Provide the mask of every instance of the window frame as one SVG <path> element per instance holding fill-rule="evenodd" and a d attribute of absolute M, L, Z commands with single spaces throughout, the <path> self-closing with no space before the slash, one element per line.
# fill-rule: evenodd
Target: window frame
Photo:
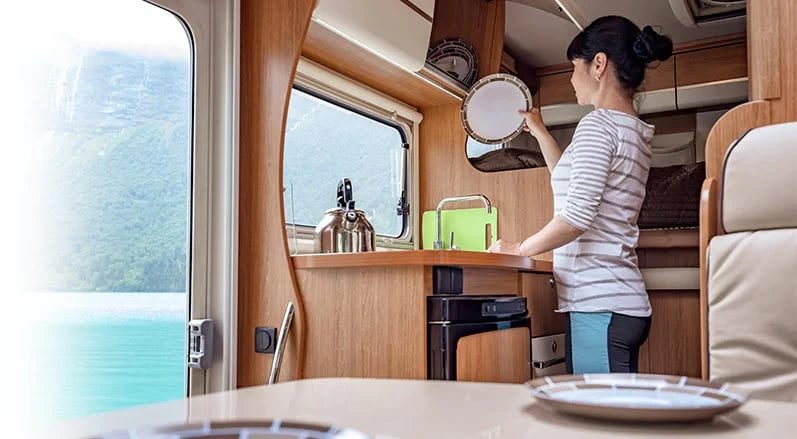
<path fill-rule="evenodd" d="M 240 0 L 142 0 L 173 14 L 185 27 L 192 46 L 192 126 L 191 175 L 190 188 L 191 212 L 189 228 L 191 260 L 189 276 L 188 319 L 211 318 L 214 322 L 214 348 L 212 366 L 206 370 L 187 368 L 187 397 L 233 389 L 236 385 L 237 252 L 237 204 L 238 182 L 237 168 L 238 154 L 238 135 Z"/>
<path fill-rule="evenodd" d="M 406 168 L 403 172 L 402 190 L 405 195 L 404 200 L 408 208 L 404 216 L 402 234 L 396 237 L 377 234 L 376 243 L 378 247 L 405 249 L 419 248 L 416 239 L 419 235 L 418 204 L 418 183 L 416 171 L 418 167 L 418 129 L 422 116 L 416 110 L 377 92 L 363 85 L 308 60 L 302 58 L 299 62 L 293 88 L 376 121 L 398 129 L 404 143 Z M 285 226 L 290 248 L 293 254 L 312 252 L 312 243 L 314 236 L 314 225 L 293 225 L 290 221 L 290 205 L 285 205 Z M 396 209 L 400 200 L 396 199 Z"/>
<path fill-rule="evenodd" d="M 405 155 L 409 153 L 410 148 L 409 144 L 410 128 L 408 124 L 399 122 L 383 116 L 378 115 L 353 105 L 336 97 L 325 95 L 317 90 L 295 82 L 291 90 L 291 93 L 296 90 L 337 107 L 344 109 L 370 120 L 385 125 L 398 131 L 400 138 L 402 150 Z M 392 240 L 409 241 L 411 237 L 411 216 L 409 212 L 404 212 L 402 216 L 401 232 L 396 236 L 381 234 L 377 234 L 377 239 Z M 314 226 L 307 224 L 297 224 L 296 229 L 300 234 L 307 235 L 313 235 Z M 408 192 L 408 183 L 406 174 L 401 174 L 400 179 L 401 191 L 405 197 Z M 288 220 L 288 211 L 289 206 L 286 206 L 286 214 L 285 223 L 293 228 L 293 223 Z M 396 200 L 396 208 L 401 203 L 407 201 L 400 198 Z M 406 168 L 402 173 L 409 172 Z"/>

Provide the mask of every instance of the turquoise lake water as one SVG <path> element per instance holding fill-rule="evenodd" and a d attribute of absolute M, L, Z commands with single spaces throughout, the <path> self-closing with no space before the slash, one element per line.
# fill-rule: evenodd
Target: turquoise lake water
<path fill-rule="evenodd" d="M 47 293 L 50 317 L 44 326 L 48 334 L 48 358 L 52 366 L 47 368 L 51 391 L 45 398 L 50 420 L 62 420 L 145 404 L 182 398 L 186 395 L 185 336 L 186 295 L 181 293 Z"/>

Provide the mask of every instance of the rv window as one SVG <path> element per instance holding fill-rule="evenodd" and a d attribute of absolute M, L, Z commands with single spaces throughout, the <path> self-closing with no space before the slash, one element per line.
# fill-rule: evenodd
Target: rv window
<path fill-rule="evenodd" d="M 6 289 L 7 342 L 3 344 L 9 360 L 0 370 L 12 383 L 11 395 L 24 395 L 21 411 L 44 423 L 187 396 L 186 342 L 185 329 L 193 287 L 190 280 L 193 264 L 191 226 L 197 212 L 193 212 L 192 166 L 194 129 L 194 40 L 179 17 L 151 2 L 85 0 L 79 1 L 17 2 L 12 25 L 14 41 L 8 46 L 13 63 L 0 74 L 0 118 L 5 122 L 0 162 L 0 194 L 4 207 L 0 228 L 0 270 L 11 270 L 2 277 Z"/>
<path fill-rule="evenodd" d="M 295 87 L 292 92 L 286 126 L 284 157 L 284 194 L 286 223 L 304 226 L 304 233 L 309 232 L 323 217 L 326 210 L 336 206 L 337 184 L 345 177 L 351 179 L 356 207 L 364 210 L 379 236 L 393 238 L 408 238 L 408 212 L 398 209 L 402 196 L 406 193 L 408 145 L 408 133 L 406 127 L 380 115 L 360 109 L 358 106 L 327 97 L 313 90 Z"/>

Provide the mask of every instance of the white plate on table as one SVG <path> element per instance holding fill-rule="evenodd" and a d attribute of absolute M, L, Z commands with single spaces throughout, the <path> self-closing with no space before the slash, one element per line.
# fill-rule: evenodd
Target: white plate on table
<path fill-rule="evenodd" d="M 598 419 L 639 422 L 689 422 L 710 420 L 715 416 L 735 410 L 745 402 L 747 397 L 744 393 L 734 390 L 730 386 L 715 384 L 693 378 L 662 375 L 630 374 L 586 374 L 582 375 L 564 375 L 539 378 L 527 383 L 537 401 L 560 412 Z"/>

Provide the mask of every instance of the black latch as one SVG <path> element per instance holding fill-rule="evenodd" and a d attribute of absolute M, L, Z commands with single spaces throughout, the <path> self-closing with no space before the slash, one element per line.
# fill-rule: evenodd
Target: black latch
<path fill-rule="evenodd" d="M 255 351 L 259 353 L 273 353 L 275 352 L 277 336 L 277 329 L 274 327 L 256 327 L 255 334 Z"/>
<path fill-rule="evenodd" d="M 406 216 L 410 214 L 410 206 L 407 200 L 405 191 L 404 193 L 403 191 L 401 197 L 398 203 L 396 211 L 398 216 Z"/>

